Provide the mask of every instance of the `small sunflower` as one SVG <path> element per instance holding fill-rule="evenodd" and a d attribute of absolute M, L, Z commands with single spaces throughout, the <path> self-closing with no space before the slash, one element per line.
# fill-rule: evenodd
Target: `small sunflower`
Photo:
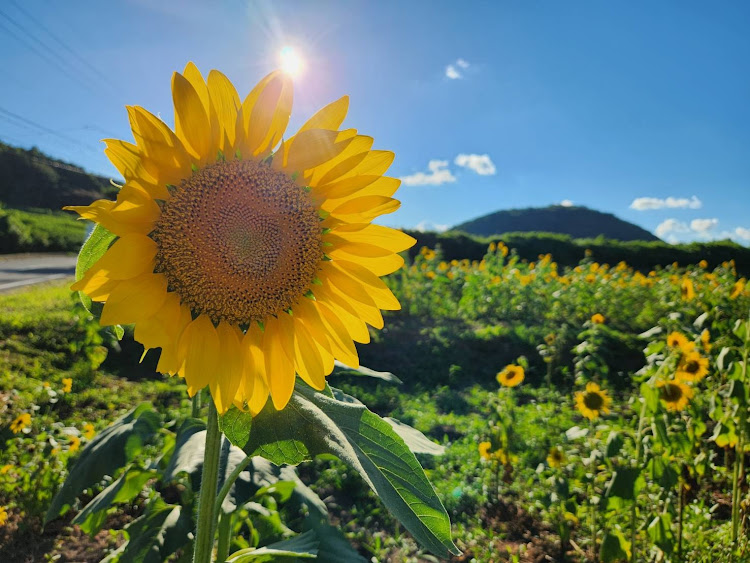
<path fill-rule="evenodd" d="M 506 387 L 514 387 L 520 384 L 525 379 L 525 373 L 523 367 L 514 364 L 510 364 L 497 374 L 496 378 L 499 384 Z"/>
<path fill-rule="evenodd" d="M 680 360 L 677 367 L 676 378 L 683 380 L 694 382 L 700 381 L 708 374 L 709 360 L 696 351 L 692 351 L 683 355 Z"/>
<path fill-rule="evenodd" d="M 708 268 L 709 265 L 708 262 L 704 259 L 700 261 L 698 265 L 700 268 L 704 269 Z"/>
<path fill-rule="evenodd" d="M 686 407 L 693 396 L 693 390 L 685 383 L 678 379 L 667 381 L 662 380 L 657 382 L 657 386 L 660 398 L 665 404 L 668 410 L 673 411 L 681 411 Z"/>
<path fill-rule="evenodd" d="M 735 283 L 732 288 L 730 292 L 730 299 L 735 299 L 739 297 L 743 292 L 745 290 L 746 282 L 745 278 L 742 278 Z"/>
<path fill-rule="evenodd" d="M 603 324 L 605 321 L 605 317 L 601 314 L 599 313 L 595 313 L 591 318 L 591 322 L 594 324 Z"/>
<path fill-rule="evenodd" d="M 683 278 L 681 285 L 681 295 L 683 299 L 688 301 L 692 300 L 695 296 L 695 291 L 693 283 L 689 278 Z"/>
<path fill-rule="evenodd" d="M 565 460 L 565 455 L 561 448 L 557 447 L 552 447 L 549 451 L 548 455 L 546 459 L 549 466 L 553 468 L 557 468 L 561 467 Z"/>
<path fill-rule="evenodd" d="M 586 384 L 585 391 L 576 392 L 575 399 L 576 407 L 582 415 L 590 420 L 596 419 L 603 413 L 605 414 L 609 412 L 609 407 L 611 400 L 606 390 L 601 389 L 598 384 L 591 382 Z"/>
<path fill-rule="evenodd" d="M 405 261 L 399 254 L 417 241 L 400 231 L 372 224 L 373 219 L 397 209 L 401 203 L 392 197 L 401 181 L 383 175 L 393 161 L 394 153 L 371 149 L 374 140 L 351 129 L 339 129 L 349 108 L 346 96 L 319 110 L 294 136 L 284 137 L 292 106 L 292 79 L 278 70 L 263 78 L 243 101 L 225 75 L 213 69 L 205 80 L 193 62 L 171 78 L 176 124 L 173 132 L 160 118 L 140 107 L 127 107 L 135 144 L 107 138 L 105 152 L 126 180 L 115 201 L 99 200 L 86 207 L 68 207 L 119 237 L 72 288 L 103 304 L 101 325 L 135 324 L 134 336 L 146 349 L 162 348 L 157 371 L 183 376 L 191 396 L 208 385 L 217 410 L 223 414 L 232 404 L 257 415 L 270 397 L 276 410 L 284 408 L 293 392 L 297 374 L 315 389 L 322 390 L 337 358 L 351 367 L 360 365 L 354 342 L 369 343 L 368 326 L 383 328 L 382 310 L 399 310 L 400 304 L 380 278 L 399 269 Z"/>
<path fill-rule="evenodd" d="M 86 423 L 84 426 L 83 434 L 87 440 L 91 440 L 95 435 L 96 434 L 94 425 L 90 423 Z"/>
<path fill-rule="evenodd" d="M 690 342 L 682 333 L 675 331 L 668 335 L 667 339 L 667 343 L 669 347 L 673 348 L 677 348 L 684 352 L 688 352 L 692 350 L 694 346 L 694 343 Z"/>
<path fill-rule="evenodd" d="M 710 332 L 708 329 L 704 329 L 701 334 L 700 339 L 703 348 L 706 353 L 710 352 L 712 345 L 710 339 Z"/>
<path fill-rule="evenodd" d="M 77 451 L 80 447 L 81 441 L 79 437 L 75 436 L 71 436 L 69 442 L 69 446 L 68 451 L 72 453 L 73 452 Z"/>
<path fill-rule="evenodd" d="M 72 388 L 72 384 L 73 382 L 72 378 L 63 378 L 62 383 L 62 392 L 67 393 L 71 392 Z"/>
<path fill-rule="evenodd" d="M 26 428 L 31 425 L 31 415 L 28 413 L 23 413 L 14 419 L 10 425 L 11 431 L 16 434 L 22 431 Z"/>
<path fill-rule="evenodd" d="M 6 507 L 0 506 L 0 527 L 1 527 L 5 526 L 8 519 L 8 515 Z"/>
<path fill-rule="evenodd" d="M 487 441 L 483 441 L 478 445 L 479 454 L 481 458 L 487 460 L 491 459 L 490 451 L 491 447 L 491 442 Z"/>

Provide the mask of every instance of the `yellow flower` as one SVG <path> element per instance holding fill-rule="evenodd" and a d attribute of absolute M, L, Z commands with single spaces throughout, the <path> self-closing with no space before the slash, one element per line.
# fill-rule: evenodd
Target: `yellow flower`
<path fill-rule="evenodd" d="M 742 278 L 734 284 L 730 293 L 730 298 L 735 299 L 740 296 L 743 292 L 745 288 L 746 282 L 745 278 Z"/>
<path fill-rule="evenodd" d="M 488 460 L 491 458 L 489 451 L 491 447 L 491 442 L 485 441 L 480 443 L 478 447 L 480 456 L 482 458 Z"/>
<path fill-rule="evenodd" d="M 84 426 L 83 434 L 87 440 L 91 440 L 95 435 L 96 434 L 94 425 L 90 423 L 86 423 Z"/>
<path fill-rule="evenodd" d="M 432 250 L 427 247 L 422 247 L 420 251 L 421 255 L 427 260 L 430 260 L 434 259 L 436 255 L 435 251 Z"/>
<path fill-rule="evenodd" d="M 13 465 L 7 464 L 1 467 L 0 468 L 0 475 L 4 475 L 8 473 L 13 467 Z"/>
<path fill-rule="evenodd" d="M 603 324 L 605 321 L 605 317 L 599 313 L 595 313 L 591 318 L 591 322 L 594 324 Z"/>
<path fill-rule="evenodd" d="M 28 413 L 23 413 L 14 419 L 10 426 L 11 431 L 16 434 L 20 432 L 31 424 L 31 415 Z"/>
<path fill-rule="evenodd" d="M 550 467 L 557 468 L 561 467 L 565 460 L 565 456 L 563 451 L 558 447 L 552 447 L 549 451 L 547 458 L 547 462 Z"/>
<path fill-rule="evenodd" d="M 582 415 L 590 420 L 596 419 L 603 413 L 605 414 L 609 412 L 609 407 L 611 400 L 606 390 L 601 389 L 597 383 L 588 382 L 585 391 L 576 392 L 575 399 L 576 407 Z"/>
<path fill-rule="evenodd" d="M 492 241 L 489 245 L 488 250 L 489 253 L 494 253 L 497 247 L 495 243 L 493 242 Z"/>
<path fill-rule="evenodd" d="M 496 378 L 499 384 L 506 387 L 514 387 L 520 384 L 525 379 L 525 373 L 523 367 L 514 364 L 510 364 L 497 374 Z"/>
<path fill-rule="evenodd" d="M 67 393 L 71 392 L 72 388 L 72 382 L 73 384 L 72 378 L 63 378 L 62 383 L 62 392 Z"/>
<path fill-rule="evenodd" d="M 394 153 L 371 149 L 373 140 L 352 129 L 339 130 L 349 108 L 346 96 L 321 109 L 292 136 L 284 135 L 292 107 L 292 80 L 279 70 L 264 77 L 243 102 L 226 76 L 213 69 L 205 80 L 192 62 L 171 78 L 176 127 L 173 132 L 160 118 L 140 107 L 127 107 L 135 144 L 108 138 L 105 152 L 126 180 L 115 201 L 100 200 L 86 207 L 68 207 L 118 236 L 108 250 L 72 287 L 103 303 L 101 325 L 135 324 L 134 336 L 146 349 L 162 348 L 157 371 L 184 376 L 190 396 L 207 385 L 218 410 L 223 413 L 233 404 L 256 415 L 271 397 L 274 408 L 283 409 L 293 393 L 296 375 L 320 391 L 337 358 L 350 367 L 360 365 L 354 342 L 370 342 L 367 325 L 383 328 L 382 310 L 399 310 L 400 304 L 380 278 L 399 269 L 404 261 L 398 253 L 414 245 L 415 239 L 399 231 L 370 223 L 379 216 L 395 211 L 401 203 L 392 197 L 401 181 L 383 175 L 393 161 Z"/>
<path fill-rule="evenodd" d="M 0 506 L 0 527 L 4 527 L 8 519 L 8 515 L 7 511 L 5 507 Z"/>
<path fill-rule="evenodd" d="M 509 253 L 509 249 L 504 243 L 500 242 L 498 244 L 498 248 L 503 256 L 503 257 L 507 257 Z"/>
<path fill-rule="evenodd" d="M 694 286 L 692 282 L 689 278 L 684 278 L 681 284 L 681 294 L 683 299 L 688 301 L 692 300 L 695 296 L 695 291 Z"/>
<path fill-rule="evenodd" d="M 686 407 L 693 395 L 693 390 L 682 381 L 678 380 L 664 381 L 657 381 L 657 387 L 659 391 L 659 397 L 665 404 L 668 410 L 675 411 L 681 411 Z"/>
<path fill-rule="evenodd" d="M 70 442 L 69 447 L 69 452 L 73 452 L 77 451 L 80 447 L 81 441 L 77 436 L 71 436 L 69 442 Z"/>
<path fill-rule="evenodd" d="M 709 362 L 707 358 L 703 357 L 696 351 L 684 353 L 677 366 L 676 378 L 682 380 L 696 382 L 704 378 L 708 373 Z"/>
<path fill-rule="evenodd" d="M 710 352 L 712 345 L 710 341 L 710 333 L 708 329 L 704 329 L 702 332 L 700 337 L 701 343 L 705 352 Z"/>
<path fill-rule="evenodd" d="M 47 381 L 42 382 L 43 388 L 47 389 L 50 388 L 50 383 Z"/>
<path fill-rule="evenodd" d="M 667 339 L 667 343 L 669 347 L 675 348 L 679 348 L 682 352 L 687 352 L 693 349 L 694 343 L 688 341 L 688 340 L 681 332 L 674 331 L 668 335 Z"/>
<path fill-rule="evenodd" d="M 703 259 L 698 264 L 700 268 L 705 269 L 708 267 L 708 262 L 704 259 Z"/>

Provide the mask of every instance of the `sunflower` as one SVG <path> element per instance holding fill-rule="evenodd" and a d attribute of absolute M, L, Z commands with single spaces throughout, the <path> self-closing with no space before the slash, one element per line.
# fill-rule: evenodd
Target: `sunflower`
<path fill-rule="evenodd" d="M 701 334 L 700 339 L 703 348 L 706 353 L 710 352 L 712 345 L 710 339 L 710 332 L 708 329 L 704 329 Z"/>
<path fill-rule="evenodd" d="M 686 407 L 693 395 L 693 391 L 689 386 L 679 379 L 667 381 L 662 380 L 657 382 L 657 386 L 660 398 L 665 404 L 668 410 L 675 411 L 681 411 Z"/>
<path fill-rule="evenodd" d="M 523 381 L 525 377 L 525 373 L 523 367 L 516 365 L 510 364 L 497 374 L 496 378 L 499 384 L 506 387 L 515 387 Z"/>
<path fill-rule="evenodd" d="M 707 358 L 701 356 L 699 352 L 694 351 L 683 354 L 677 366 L 676 378 L 687 381 L 695 382 L 699 381 L 708 374 L 708 370 L 709 362 Z"/>
<path fill-rule="evenodd" d="M 598 384 L 590 382 L 586 384 L 585 391 L 576 392 L 575 399 L 576 407 L 582 415 L 590 420 L 596 419 L 603 413 L 605 414 L 609 412 L 609 406 L 611 399 L 608 395 L 607 391 L 600 388 Z"/>
<path fill-rule="evenodd" d="M 688 278 L 684 278 L 681 284 L 681 295 L 683 299 L 688 301 L 692 300 L 695 296 L 695 292 L 693 282 Z"/>
<path fill-rule="evenodd" d="M 10 425 L 11 431 L 16 434 L 22 431 L 27 427 L 31 425 L 31 415 L 28 413 L 23 413 L 14 419 Z"/>
<path fill-rule="evenodd" d="M 553 468 L 557 468 L 561 467 L 565 460 L 565 456 L 563 451 L 558 447 L 552 447 L 549 451 L 548 455 L 546 459 L 549 466 Z"/>
<path fill-rule="evenodd" d="M 605 318 L 602 314 L 598 313 L 596 313 L 590 319 L 593 324 L 602 324 L 605 322 Z"/>
<path fill-rule="evenodd" d="M 206 81 L 193 63 L 172 77 L 175 130 L 141 107 L 127 107 L 135 144 L 107 138 L 105 153 L 126 180 L 115 201 L 99 200 L 86 207 L 68 207 L 119 237 L 72 288 L 103 304 L 101 325 L 135 324 L 134 336 L 146 349 L 162 348 L 157 370 L 185 378 L 190 396 L 208 385 L 219 413 L 233 405 L 256 414 L 264 407 L 270 394 L 274 408 L 283 409 L 293 393 L 296 375 L 320 391 L 337 358 L 351 367 L 360 365 L 354 342 L 369 343 L 368 326 L 383 328 L 382 310 L 397 310 L 401 306 L 380 278 L 404 265 L 399 252 L 411 247 L 416 240 L 399 231 L 370 223 L 378 216 L 395 211 L 401 203 L 392 198 L 401 181 L 383 175 L 393 160 L 394 153 L 371 149 L 374 140 L 351 129 L 339 130 L 349 107 L 346 96 L 319 110 L 296 134 L 282 141 L 292 107 L 292 84 L 288 76 L 277 71 L 267 75 L 242 102 L 230 81 L 218 71 L 210 71 Z"/>
<path fill-rule="evenodd" d="M 745 278 L 742 278 L 736 282 L 733 286 L 730 292 L 730 299 L 735 299 L 739 297 L 743 292 L 745 290 L 746 282 Z"/>
<path fill-rule="evenodd" d="M 484 441 L 479 444 L 478 448 L 479 452 L 481 458 L 487 460 L 491 459 L 490 450 L 492 444 L 488 441 Z"/>
<path fill-rule="evenodd" d="M 76 451 L 80 448 L 81 441 L 79 437 L 75 436 L 71 436 L 69 442 L 69 452 L 72 453 Z"/>
<path fill-rule="evenodd" d="M 674 348 L 678 348 L 684 353 L 690 352 L 694 347 L 694 343 L 689 341 L 682 333 L 675 331 L 668 335 L 667 339 L 667 343 L 669 347 Z"/>
<path fill-rule="evenodd" d="M 8 519 L 8 515 L 6 507 L 0 506 L 0 527 L 1 527 L 5 526 Z"/>
<path fill-rule="evenodd" d="M 72 384 L 73 382 L 72 378 L 63 378 L 62 383 L 62 392 L 67 393 L 71 392 L 72 388 Z"/>
<path fill-rule="evenodd" d="M 96 434 L 95 428 L 93 424 L 87 422 L 84 426 L 83 434 L 87 440 L 91 440 Z"/>

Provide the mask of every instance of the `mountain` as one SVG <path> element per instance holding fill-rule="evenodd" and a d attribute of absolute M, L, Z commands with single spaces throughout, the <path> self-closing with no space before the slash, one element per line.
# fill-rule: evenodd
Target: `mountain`
<path fill-rule="evenodd" d="M 618 218 L 612 214 L 604 213 L 581 206 L 563 206 L 555 205 L 550 207 L 502 210 L 456 225 L 450 230 L 483 236 L 489 236 L 513 232 L 544 232 L 565 234 L 575 238 L 595 238 L 601 236 L 610 239 L 625 241 L 659 241 L 658 237 L 638 226 Z"/>
<path fill-rule="evenodd" d="M 0 143 L 0 202 L 8 207 L 19 208 L 37 208 L 58 210 L 65 205 L 87 205 L 96 199 L 105 197 L 110 198 L 117 192 L 117 188 L 111 185 L 108 178 L 91 174 L 78 166 L 49 157 L 36 148 L 24 149 Z"/>

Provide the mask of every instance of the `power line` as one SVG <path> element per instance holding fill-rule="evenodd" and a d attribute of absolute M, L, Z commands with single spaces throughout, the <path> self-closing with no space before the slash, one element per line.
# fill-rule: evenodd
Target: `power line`
<path fill-rule="evenodd" d="M 53 40 L 61 46 L 87 68 L 111 86 L 116 89 L 117 87 L 111 80 L 69 46 L 61 39 L 42 23 L 13 0 L 11 0 L 11 3 L 30 20 L 49 35 Z"/>
<path fill-rule="evenodd" d="M 0 107 L 0 113 L 21 122 L 29 125 L 41 131 L 48 133 L 68 142 L 78 145 L 86 150 L 94 152 L 92 148 L 75 139 L 48 128 L 12 112 Z"/>

